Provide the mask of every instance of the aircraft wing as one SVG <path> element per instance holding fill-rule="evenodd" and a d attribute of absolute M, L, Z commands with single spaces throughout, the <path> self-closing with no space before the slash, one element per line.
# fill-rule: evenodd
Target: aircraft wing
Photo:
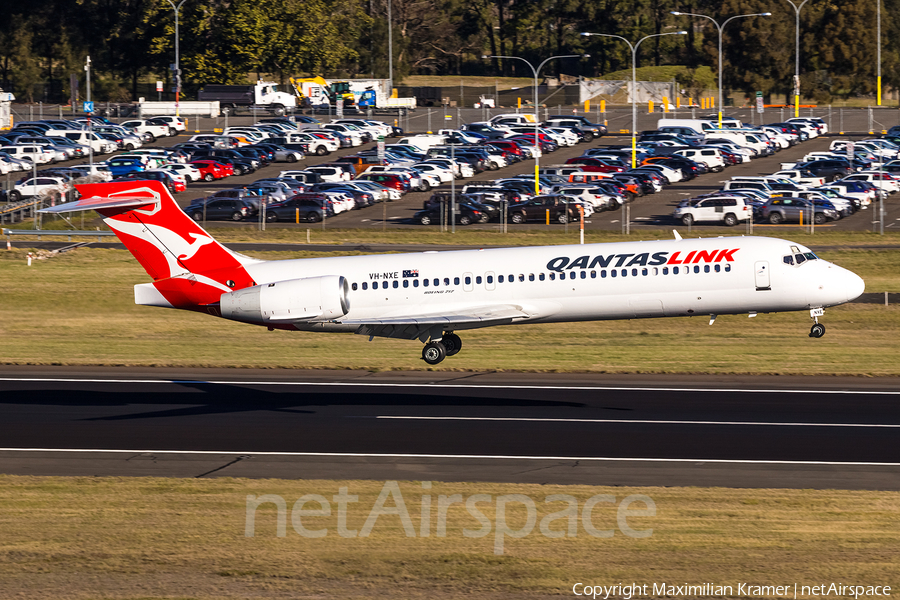
<path fill-rule="evenodd" d="M 447 329 L 469 329 L 512 322 L 518 320 L 533 318 L 538 315 L 527 312 L 524 307 L 516 305 L 487 305 L 435 313 L 412 314 L 404 316 L 368 319 L 337 319 L 341 324 L 358 325 L 357 334 L 373 336 L 413 339 L 428 335 L 433 328 L 440 327 Z"/>

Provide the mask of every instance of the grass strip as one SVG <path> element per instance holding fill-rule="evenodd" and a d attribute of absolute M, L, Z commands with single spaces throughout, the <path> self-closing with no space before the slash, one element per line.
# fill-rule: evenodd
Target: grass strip
<path fill-rule="evenodd" d="M 0 587 L 5 597 L 54 598 L 343 598 L 518 598 L 570 596 L 573 584 L 729 584 L 738 598 L 738 584 L 770 585 L 831 583 L 900 586 L 900 554 L 896 553 L 900 521 L 900 494 L 891 492 L 749 489 L 645 488 L 474 483 L 400 482 L 390 491 L 385 482 L 361 481 L 120 478 L 72 478 L 0 476 Z M 252 537 L 247 537 L 248 495 L 277 497 L 285 501 L 284 537 L 278 536 L 276 503 L 261 504 L 254 512 Z M 360 535 L 380 494 L 385 495 L 384 508 L 397 507 L 399 498 L 410 518 L 406 527 L 400 515 L 379 515 L 365 538 Z M 624 529 L 618 515 L 626 498 L 649 497 L 656 513 L 627 516 Z M 342 488 L 358 501 L 346 504 L 346 530 L 357 531 L 356 537 L 339 536 L 337 500 Z M 535 503 L 535 521 L 529 529 L 526 504 L 509 501 L 502 519 L 497 513 L 501 495 L 520 494 Z M 319 495 L 332 509 L 328 516 L 302 516 L 297 511 L 321 509 L 317 500 L 295 508 L 294 503 L 307 494 Z M 546 502 L 554 494 L 570 496 L 577 506 L 577 520 L 550 514 L 570 507 L 568 502 Z M 496 554 L 498 525 L 530 532 L 521 537 L 502 536 L 502 554 Z M 609 537 L 590 536 L 583 516 L 588 499 L 608 495 L 595 504 L 586 523 Z M 457 494 L 462 501 L 445 509 L 445 529 L 440 529 L 439 499 Z M 483 493 L 477 508 L 483 520 L 466 508 L 465 500 Z M 297 523 L 307 530 L 327 530 L 315 539 L 298 534 Z M 640 499 L 624 509 L 647 509 Z M 630 538 L 627 528 L 650 535 Z M 464 534 L 488 529 L 482 538 Z"/>
<path fill-rule="evenodd" d="M 426 368 L 417 342 L 376 338 L 372 343 L 357 335 L 273 331 L 193 313 L 133 305 L 133 285 L 150 279 L 127 251 L 83 248 L 26 266 L 24 249 L 0 253 L 0 338 L 0 362 L 8 364 L 41 364 L 405 370 Z M 900 308 L 875 305 L 847 305 L 826 311 L 827 336 L 816 341 L 806 336 L 810 321 L 804 313 L 770 314 L 749 321 L 746 316 L 722 316 L 710 328 L 705 317 L 495 327 L 465 332 L 463 352 L 435 368 L 442 370 L 577 371 L 606 372 L 811 374 L 888 376 L 899 375 Z M 823 252 L 823 257 L 854 270 L 867 280 L 867 291 L 900 291 L 900 251 L 845 250 Z M 319 253 L 253 253 L 261 258 L 299 258 Z"/>

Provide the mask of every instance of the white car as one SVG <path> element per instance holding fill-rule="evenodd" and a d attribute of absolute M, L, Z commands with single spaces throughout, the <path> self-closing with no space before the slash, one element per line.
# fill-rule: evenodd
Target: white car
<path fill-rule="evenodd" d="M 876 187 L 885 190 L 889 195 L 900 191 L 900 184 L 890 173 L 869 171 L 862 171 L 849 175 L 841 180 L 846 181 L 865 181 L 870 183 Z"/>
<path fill-rule="evenodd" d="M 611 210 L 620 206 L 618 200 L 613 196 L 594 186 L 567 186 L 558 190 L 559 193 L 590 203 L 594 210 Z"/>
<path fill-rule="evenodd" d="M 13 190 L 9 191 L 8 196 L 11 201 L 17 201 L 22 198 L 46 195 L 52 195 L 57 201 L 64 197 L 69 189 L 69 184 L 65 179 L 58 177 L 53 177 L 40 176 L 27 179 L 21 183 L 17 183 Z"/>
<path fill-rule="evenodd" d="M 168 137 L 170 132 L 168 125 L 150 123 L 148 120 L 130 120 L 121 124 L 121 126 L 138 132 L 149 134 L 154 139 L 161 137 Z"/>
<path fill-rule="evenodd" d="M 168 124 L 169 127 L 176 130 L 178 132 L 185 132 L 187 128 L 187 120 L 185 117 L 167 116 L 160 116 L 158 117 L 153 117 L 154 120 L 162 121 Z"/>
<path fill-rule="evenodd" d="M 690 225 L 695 222 L 720 222 L 732 227 L 741 221 L 747 221 L 753 219 L 753 207 L 740 196 L 723 195 L 703 199 L 692 206 L 687 201 L 675 209 L 673 216 L 685 225 Z"/>
<path fill-rule="evenodd" d="M 307 172 L 311 172 L 319 174 L 323 182 L 339 182 L 348 181 L 351 179 L 349 173 L 342 169 L 337 167 L 323 166 L 311 166 L 306 169 Z"/>
<path fill-rule="evenodd" d="M 376 200 L 381 201 L 388 201 L 399 200 L 403 197 L 401 192 L 392 188 L 388 188 L 377 183 L 363 180 L 355 180 L 347 183 L 347 185 L 366 192 L 371 192 L 376 196 Z"/>
<path fill-rule="evenodd" d="M 0 147 L 0 152 L 4 152 L 13 157 L 20 159 L 26 160 L 39 165 L 48 164 L 53 161 L 55 154 L 48 149 L 38 145 L 14 145 L 10 146 L 4 146 Z"/>
<path fill-rule="evenodd" d="M 573 146 L 579 143 L 580 139 L 571 129 L 560 127 L 551 127 L 547 128 L 544 128 L 544 131 L 550 132 L 561 136 L 565 141 L 567 146 Z"/>
<path fill-rule="evenodd" d="M 190 164 L 174 163 L 168 163 L 161 165 L 160 169 L 183 177 L 185 183 L 190 183 L 196 181 L 200 181 L 202 178 L 202 174 L 197 168 Z"/>
<path fill-rule="evenodd" d="M 352 147 L 363 145 L 363 139 L 360 130 L 349 125 L 336 123 L 332 123 L 323 126 L 323 129 L 326 129 L 338 132 L 350 138 Z"/>
<path fill-rule="evenodd" d="M 356 207 L 355 200 L 351 194 L 343 192 L 330 191 L 320 192 L 324 194 L 332 201 L 332 203 L 334 214 L 338 214 L 342 212 L 347 212 Z"/>
<path fill-rule="evenodd" d="M 440 183 L 451 183 L 454 177 L 452 170 L 440 166 L 436 164 L 418 163 L 412 166 L 417 170 L 424 173 L 433 175 L 439 179 Z"/>
<path fill-rule="evenodd" d="M 691 160 L 705 164 L 712 172 L 720 172 L 724 170 L 725 166 L 725 161 L 721 154 L 717 149 L 709 148 L 693 148 L 689 149 L 677 150 L 673 154 L 685 157 Z"/>
<path fill-rule="evenodd" d="M 642 169 L 655 171 L 665 178 L 670 183 L 681 182 L 684 177 L 684 173 L 679 169 L 675 169 L 665 165 L 657 163 L 653 163 L 641 166 Z"/>

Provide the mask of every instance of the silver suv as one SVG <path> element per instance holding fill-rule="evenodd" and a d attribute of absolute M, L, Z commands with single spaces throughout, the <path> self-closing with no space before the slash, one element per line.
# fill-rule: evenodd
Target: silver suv
<path fill-rule="evenodd" d="M 731 227 L 742 221 L 747 221 L 753 219 L 753 207 L 750 202 L 739 196 L 716 196 L 702 199 L 691 206 L 690 201 L 683 203 L 676 208 L 673 216 L 685 225 L 690 225 L 695 222 L 719 222 Z"/>

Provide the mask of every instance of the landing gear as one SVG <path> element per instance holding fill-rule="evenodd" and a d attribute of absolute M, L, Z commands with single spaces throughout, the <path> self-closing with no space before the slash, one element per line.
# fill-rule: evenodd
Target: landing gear
<path fill-rule="evenodd" d="M 445 357 L 456 355 L 461 350 L 462 344 L 460 337 L 451 332 L 444 334 L 440 340 L 432 340 L 425 344 L 422 353 L 423 360 L 430 365 L 435 365 L 443 361 Z"/>
<path fill-rule="evenodd" d="M 446 357 L 447 353 L 445 347 L 441 341 L 432 341 L 425 344 L 422 353 L 423 360 L 430 365 L 435 365 L 441 362 Z"/>
<path fill-rule="evenodd" d="M 816 323 L 811 328 L 809 335 L 812 338 L 822 338 L 825 334 L 825 326 L 818 322 L 818 317 L 824 315 L 824 308 L 815 308 L 810 310 L 810 315 Z"/>
<path fill-rule="evenodd" d="M 441 343 L 445 346 L 446 356 L 453 356 L 461 350 L 462 344 L 460 337 L 453 333 L 448 333 L 443 336 Z"/>

